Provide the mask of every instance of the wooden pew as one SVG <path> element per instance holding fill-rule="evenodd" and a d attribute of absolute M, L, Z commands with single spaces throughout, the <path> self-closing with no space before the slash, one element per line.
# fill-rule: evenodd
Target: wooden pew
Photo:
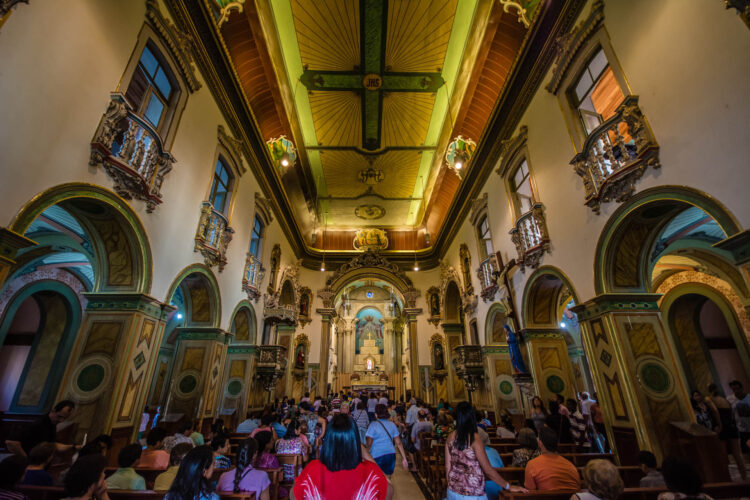
<path fill-rule="evenodd" d="M 283 468 L 260 468 L 257 470 L 262 470 L 267 473 L 271 482 L 270 490 L 269 492 L 270 500 L 278 500 L 279 496 L 279 487 L 281 482 L 283 478 Z"/>
<path fill-rule="evenodd" d="M 714 499 L 730 499 L 747 497 L 747 494 L 750 489 L 750 481 L 743 482 L 733 482 L 713 483 L 705 484 L 702 491 Z M 500 496 L 505 500 L 568 500 L 577 491 L 567 490 L 556 490 L 552 491 L 530 491 L 527 493 L 521 493 L 501 491 Z M 625 488 L 618 500 L 656 500 L 660 493 L 667 491 L 666 487 L 644 488 L 637 487 L 633 488 Z"/>
<path fill-rule="evenodd" d="M 618 470 L 626 487 L 639 487 L 640 480 L 644 475 L 639 466 L 619 466 Z M 506 480 L 514 484 L 523 485 L 525 478 L 525 468 L 519 467 L 505 467 L 503 468 L 495 468 L 496 471 Z M 578 467 L 579 473 L 582 476 L 583 467 Z"/>
<path fill-rule="evenodd" d="M 18 487 L 18 491 L 27 495 L 30 500 L 60 500 L 66 497 L 63 487 L 52 487 L 30 486 L 23 485 Z M 160 492 L 149 490 L 140 491 L 120 490 L 108 490 L 108 495 L 111 500 L 163 500 L 164 496 L 166 492 Z M 217 492 L 221 500 L 256 500 L 255 492 L 242 492 L 237 494 Z"/>

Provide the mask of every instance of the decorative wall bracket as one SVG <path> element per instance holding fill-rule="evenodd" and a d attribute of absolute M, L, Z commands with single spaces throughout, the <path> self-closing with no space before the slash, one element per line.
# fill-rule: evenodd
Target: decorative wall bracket
<path fill-rule="evenodd" d="M 549 246 L 550 240 L 548 235 L 544 213 L 544 206 L 540 203 L 535 203 L 530 211 L 520 217 L 517 221 L 515 226 L 510 232 L 511 238 L 516 248 L 518 255 L 518 263 L 522 272 L 527 267 L 534 269 L 538 267 L 543 254 L 549 251 Z"/>
<path fill-rule="evenodd" d="M 204 259 L 206 265 L 210 267 L 218 265 L 219 272 L 222 271 L 227 262 L 226 255 L 226 251 L 228 246 L 231 241 L 234 231 L 228 224 L 226 217 L 220 212 L 214 209 L 211 203 L 207 201 L 202 203 L 201 212 L 197 232 L 196 230 L 194 251 L 200 252 Z"/>
<path fill-rule="evenodd" d="M 280 322 L 292 324 L 296 324 L 298 319 L 298 312 L 295 305 L 280 305 L 278 295 L 264 294 L 264 306 L 263 315 L 265 320 L 269 320 L 275 322 Z"/>
<path fill-rule="evenodd" d="M 242 282 L 242 290 L 247 293 L 248 298 L 256 303 L 262 294 L 260 290 L 261 284 L 265 274 L 265 269 L 261 261 L 256 257 L 250 253 L 248 253 L 246 259 Z"/>
<path fill-rule="evenodd" d="M 462 345 L 454 348 L 452 361 L 456 375 L 462 379 L 467 390 L 471 392 L 475 391 L 483 380 L 485 375 L 482 348 L 480 345 Z"/>
<path fill-rule="evenodd" d="M 485 302 L 490 302 L 494 301 L 495 296 L 499 289 L 495 278 L 500 271 L 496 255 L 493 254 L 482 262 L 476 272 L 482 287 L 480 295 Z"/>
<path fill-rule="evenodd" d="M 0 0 L 0 17 L 6 16 L 16 5 L 21 3 L 28 4 L 29 0 Z"/>
<path fill-rule="evenodd" d="M 585 190 L 585 204 L 598 214 L 601 203 L 613 200 L 619 203 L 629 199 L 635 192 L 635 184 L 649 166 L 655 168 L 660 168 L 658 155 L 659 147 L 638 105 L 638 96 L 627 96 L 614 115 L 590 133 L 584 144 L 583 150 L 571 160 L 574 170 L 582 179 Z"/>
<path fill-rule="evenodd" d="M 146 202 L 148 214 L 152 212 L 162 201 L 161 188 L 166 174 L 170 171 L 175 160 L 171 153 L 165 150 L 160 136 L 150 124 L 132 111 L 132 107 L 122 93 L 111 93 L 110 101 L 92 141 L 89 162 L 92 166 L 101 165 L 114 182 L 114 190 L 125 199 L 138 199 Z"/>
<path fill-rule="evenodd" d="M 750 0 L 725 0 L 725 9 L 735 9 L 740 18 L 742 19 L 748 28 L 750 28 Z"/>

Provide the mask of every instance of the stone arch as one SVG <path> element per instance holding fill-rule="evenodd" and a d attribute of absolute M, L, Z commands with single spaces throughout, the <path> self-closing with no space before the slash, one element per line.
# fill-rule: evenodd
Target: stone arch
<path fill-rule="evenodd" d="M 246 300 L 241 300 L 233 311 L 230 324 L 230 331 L 234 334 L 233 343 L 255 343 L 257 339 L 257 322 L 255 312 L 250 302 Z"/>
<path fill-rule="evenodd" d="M 487 313 L 485 323 L 485 345 L 507 344 L 505 333 L 503 327 L 508 320 L 507 309 L 503 304 L 495 302 L 491 305 Z"/>
<path fill-rule="evenodd" d="M 166 304 L 174 302 L 176 296 L 181 295 L 183 299 L 184 310 L 180 310 L 179 306 L 175 314 L 184 314 L 184 326 L 198 326 L 219 327 L 221 315 L 221 306 L 220 289 L 215 276 L 209 267 L 203 264 L 192 264 L 181 271 L 171 285 L 165 300 Z"/>
<path fill-rule="evenodd" d="M 21 373 L 9 374 L 6 370 L 14 368 L 7 366 L 0 367 L 0 373 L 5 377 L 12 376 L 16 389 L 10 396 L 8 410 L 16 412 L 31 413 L 42 413 L 48 410 L 54 402 L 76 337 L 80 328 L 83 312 L 77 291 L 62 282 L 53 280 L 39 280 L 28 284 L 14 293 L 0 317 L 0 348 L 5 349 L 5 341 L 9 333 L 18 333 L 11 331 L 18 315 L 24 315 L 23 320 L 38 319 L 38 323 L 33 325 L 34 331 L 27 353 L 3 353 L 18 361 L 19 354 L 25 356 Z M 24 307 L 29 300 L 34 301 L 39 318 L 29 318 L 28 311 Z"/>
<path fill-rule="evenodd" d="M 48 208 L 57 205 L 64 209 L 74 217 L 91 241 L 95 272 L 95 279 L 92 288 L 93 292 L 108 291 L 146 293 L 150 291 L 152 279 L 152 254 L 146 233 L 138 216 L 126 201 L 113 192 L 99 186 L 81 183 L 68 183 L 53 187 L 37 195 L 20 210 L 12 220 L 9 229 L 18 234 L 24 234 L 35 220 Z"/>
<path fill-rule="evenodd" d="M 541 266 L 530 276 L 525 287 L 522 302 L 522 311 L 523 323 L 526 328 L 548 328 L 557 329 L 560 313 L 567 303 L 570 297 L 579 305 L 579 299 L 568 277 L 558 268 L 551 266 Z"/>
<path fill-rule="evenodd" d="M 723 231 L 728 238 L 743 230 L 733 214 L 717 200 L 704 193 L 692 188 L 681 186 L 660 186 L 642 191 L 620 206 L 608 220 L 599 238 L 595 254 L 594 271 L 595 289 L 597 294 L 622 292 L 642 292 L 650 290 L 648 271 L 649 254 L 659 234 L 676 215 L 691 207 L 698 207 L 714 220 Z"/>

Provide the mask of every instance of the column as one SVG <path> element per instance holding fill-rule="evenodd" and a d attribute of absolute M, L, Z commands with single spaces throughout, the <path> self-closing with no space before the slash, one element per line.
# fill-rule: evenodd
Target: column
<path fill-rule="evenodd" d="M 203 420 L 210 421 L 218 416 L 224 389 L 222 382 L 228 343 L 232 335 L 216 327 L 184 327 L 178 329 L 178 344 L 170 384 L 170 402 L 166 410 L 171 414 L 183 413 L 184 417 L 196 421 L 196 425 Z"/>
<path fill-rule="evenodd" d="M 111 433 L 116 446 L 128 444 L 136 434 L 154 372 L 167 316 L 175 309 L 145 294 L 131 293 L 86 293 L 88 302 L 81 330 L 77 337 L 63 380 L 58 399 L 69 398 L 77 402 L 77 407 L 72 419 L 78 424 L 77 439 L 81 439 L 84 433 L 93 436 L 103 433 Z"/>
<path fill-rule="evenodd" d="M 407 317 L 410 352 L 410 373 L 412 393 L 420 398 L 424 396 L 420 381 L 418 370 L 418 349 L 417 316 L 422 313 L 422 308 L 405 308 L 404 311 Z"/>
<path fill-rule="evenodd" d="M 384 338 L 384 354 L 383 352 L 385 370 L 388 375 L 394 373 L 395 369 L 394 357 L 397 351 L 394 344 L 393 327 L 393 318 L 384 318 L 383 332 Z"/>
<path fill-rule="evenodd" d="M 585 349 L 592 369 L 600 403 L 608 430 L 609 441 L 622 457 L 629 457 L 636 452 L 634 436 L 639 448 L 652 450 L 661 459 L 668 453 L 673 444 L 673 431 L 669 423 L 673 421 L 692 421 L 692 415 L 688 392 L 669 340 L 666 336 L 657 303 L 660 294 L 635 293 L 631 294 L 603 294 L 574 308 L 581 324 Z"/>
<path fill-rule="evenodd" d="M 460 324 L 443 324 L 442 326 L 446 338 L 447 346 L 445 355 L 448 372 L 447 387 L 448 398 L 451 402 L 455 401 L 468 400 L 468 395 L 461 378 L 457 375 L 453 361 L 454 354 L 453 351 L 458 346 L 463 345 L 463 332 Z"/>
<path fill-rule="evenodd" d="M 335 309 L 331 308 L 320 308 L 315 311 L 321 315 L 321 336 L 320 359 L 320 368 L 318 388 L 318 394 L 325 398 L 327 394 L 328 375 L 330 355 L 331 330 L 332 322 L 335 317 Z"/>
<path fill-rule="evenodd" d="M 251 391 L 255 345 L 230 345 L 227 350 L 222 386 L 222 402 L 219 410 L 235 409 L 234 416 L 229 418 L 233 421 L 226 424 L 233 428 L 244 420 L 248 408 L 253 405 Z"/>
<path fill-rule="evenodd" d="M 556 394 L 561 394 L 567 398 L 575 398 L 577 389 L 568 354 L 567 346 L 563 336 L 557 329 L 525 329 L 520 332 L 527 350 L 529 363 L 528 368 L 534 379 L 537 394 L 541 396 L 544 401 L 548 401 L 554 398 Z"/>

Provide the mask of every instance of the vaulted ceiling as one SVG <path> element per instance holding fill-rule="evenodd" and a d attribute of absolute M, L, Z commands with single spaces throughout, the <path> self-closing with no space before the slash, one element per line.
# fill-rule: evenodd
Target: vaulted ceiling
<path fill-rule="evenodd" d="M 473 161 L 459 174 L 446 165 L 445 155 L 449 142 L 459 135 L 477 142 L 477 157 L 496 147 L 503 96 L 520 92 L 505 85 L 514 76 L 527 79 L 542 51 L 548 65 L 551 60 L 550 35 L 566 26 L 558 21 L 564 11 L 569 24 L 584 1 L 498 0 L 206 0 L 209 9 L 195 7 L 185 0 L 170 0 L 188 19 L 221 81 L 221 68 L 215 51 L 221 51 L 250 116 L 249 137 L 266 141 L 285 135 L 298 148 L 295 165 L 285 168 L 273 164 L 270 154 L 264 160 L 275 168 L 264 167 L 271 198 L 289 218 L 284 226 L 309 256 L 321 251 L 343 254 L 355 251 L 352 242 L 358 229 L 376 228 L 385 230 L 389 240 L 388 252 L 420 251 L 434 254 L 454 229 L 455 222 L 468 203 L 467 195 L 487 178 L 488 160 Z M 517 103 L 505 102 L 516 112 Z M 533 44 L 540 53 L 530 53 Z"/>

